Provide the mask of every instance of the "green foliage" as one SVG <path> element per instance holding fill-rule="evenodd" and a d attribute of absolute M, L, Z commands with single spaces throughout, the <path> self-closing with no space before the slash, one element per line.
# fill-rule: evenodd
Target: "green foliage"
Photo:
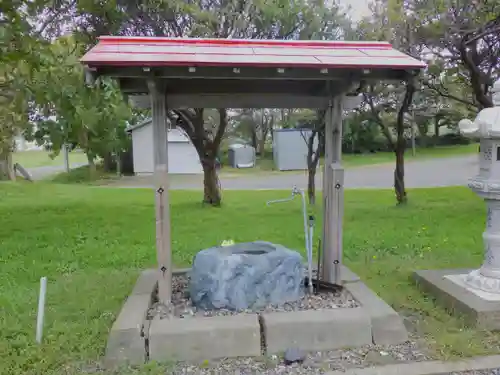
<path fill-rule="evenodd" d="M 418 43 L 424 45 L 429 52 L 427 58 L 431 64 L 426 81 L 426 85 L 437 94 L 466 106 L 478 109 L 492 106 L 492 102 L 489 96 L 489 92 L 494 81 L 500 77 L 500 1 L 438 0 L 429 1 L 425 0 L 418 0 L 410 2 L 414 16 L 418 14 L 419 28 L 415 30 L 416 39 Z"/>
<path fill-rule="evenodd" d="M 43 43 L 39 43 L 34 34 L 33 27 L 28 19 L 47 3 L 43 1 L 25 1 L 7 0 L 2 2 L 0 13 L 0 144 L 0 163 L 5 162 L 9 163 L 10 154 L 14 149 L 13 138 L 24 131 L 28 126 L 28 107 L 26 85 L 26 81 L 30 79 L 32 71 L 38 62 L 38 51 Z M 2 177 L 2 172 L 0 167 L 0 180 Z"/>
<path fill-rule="evenodd" d="M 58 174 L 51 179 L 52 182 L 63 184 L 93 184 L 98 182 L 101 183 L 106 180 L 110 180 L 114 178 L 118 178 L 116 174 L 111 174 L 103 169 L 102 164 L 97 164 L 95 173 L 90 173 L 89 166 L 84 166 L 72 169 L 69 173 L 62 173 Z"/>
<path fill-rule="evenodd" d="M 101 78 L 93 85 L 85 84 L 83 68 L 79 62 L 84 46 L 74 41 L 73 37 L 62 37 L 53 42 L 51 46 L 45 50 L 41 58 L 40 66 L 34 74 L 30 87 L 37 114 L 35 118 L 36 129 L 33 135 L 39 143 L 50 142 L 53 151 L 56 156 L 64 143 L 77 144 L 88 156 L 92 160 L 98 156 L 103 156 L 109 153 L 118 153 L 124 150 L 127 138 L 125 129 L 132 117 L 132 113 L 115 82 L 108 78 Z"/>
<path fill-rule="evenodd" d="M 371 151 L 379 151 L 388 150 L 387 142 L 382 138 L 378 124 L 372 120 L 369 112 L 355 112 L 348 117 L 344 122 L 343 147 L 343 152 L 354 153 L 363 153 Z"/>

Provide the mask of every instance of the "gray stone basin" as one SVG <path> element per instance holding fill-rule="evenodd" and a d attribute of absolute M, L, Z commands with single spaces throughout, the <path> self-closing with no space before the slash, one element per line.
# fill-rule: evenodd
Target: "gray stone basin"
<path fill-rule="evenodd" d="M 301 298 L 303 294 L 303 260 L 301 255 L 297 252 L 280 245 L 262 241 L 256 241 L 221 247 L 217 247 L 201 250 L 194 259 L 190 277 L 190 297 L 196 307 L 206 309 L 253 310 L 272 304 L 281 304 L 295 301 Z"/>

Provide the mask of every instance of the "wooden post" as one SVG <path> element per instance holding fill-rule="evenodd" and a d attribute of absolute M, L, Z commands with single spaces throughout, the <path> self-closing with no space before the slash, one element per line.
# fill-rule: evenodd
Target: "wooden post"
<path fill-rule="evenodd" d="M 149 79 L 148 84 L 151 99 L 154 161 L 155 167 L 154 171 L 155 189 L 156 234 L 156 242 L 159 277 L 158 282 L 158 292 L 159 302 L 167 307 L 171 306 L 172 282 L 171 240 L 170 223 L 169 198 L 168 167 L 168 140 L 167 117 L 167 108 L 165 88 L 160 82 Z"/>
<path fill-rule="evenodd" d="M 323 281 L 339 285 L 341 284 L 342 241 L 343 219 L 343 194 L 344 176 L 343 169 L 341 165 L 342 145 L 342 128 L 343 94 L 339 94 L 331 99 L 325 117 L 325 157 L 323 189 L 324 204 L 323 221 L 323 247 L 321 265 L 321 276 Z"/>

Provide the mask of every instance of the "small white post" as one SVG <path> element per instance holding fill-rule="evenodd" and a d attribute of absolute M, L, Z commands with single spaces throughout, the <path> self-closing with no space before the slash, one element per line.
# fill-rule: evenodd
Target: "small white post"
<path fill-rule="evenodd" d="M 416 138 L 415 131 L 414 127 L 412 122 L 411 127 L 411 138 L 412 152 L 412 156 L 415 157 L 416 155 L 416 141 L 415 136 Z"/>
<path fill-rule="evenodd" d="M 40 280 L 40 289 L 38 305 L 37 321 L 36 330 L 36 341 L 40 344 L 42 340 L 43 330 L 44 315 L 45 301 L 47 282 L 47 278 L 43 276 Z"/>
<path fill-rule="evenodd" d="M 70 172 L 69 155 L 69 151 L 68 146 L 65 142 L 62 146 L 62 150 L 63 154 L 64 164 L 65 172 L 68 173 Z"/>

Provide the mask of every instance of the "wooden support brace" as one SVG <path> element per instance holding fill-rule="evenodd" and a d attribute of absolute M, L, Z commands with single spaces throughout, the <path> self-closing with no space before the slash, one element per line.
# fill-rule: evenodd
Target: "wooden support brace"
<path fill-rule="evenodd" d="M 158 281 L 158 292 L 159 302 L 167 307 L 171 306 L 172 286 L 171 233 L 170 220 L 168 166 L 168 139 L 167 116 L 167 106 L 165 88 L 160 82 L 152 80 L 148 80 L 148 87 L 150 92 L 152 115 L 153 137 L 154 165 L 155 195 L 156 231 L 156 243 L 158 267 L 159 276 Z"/>

